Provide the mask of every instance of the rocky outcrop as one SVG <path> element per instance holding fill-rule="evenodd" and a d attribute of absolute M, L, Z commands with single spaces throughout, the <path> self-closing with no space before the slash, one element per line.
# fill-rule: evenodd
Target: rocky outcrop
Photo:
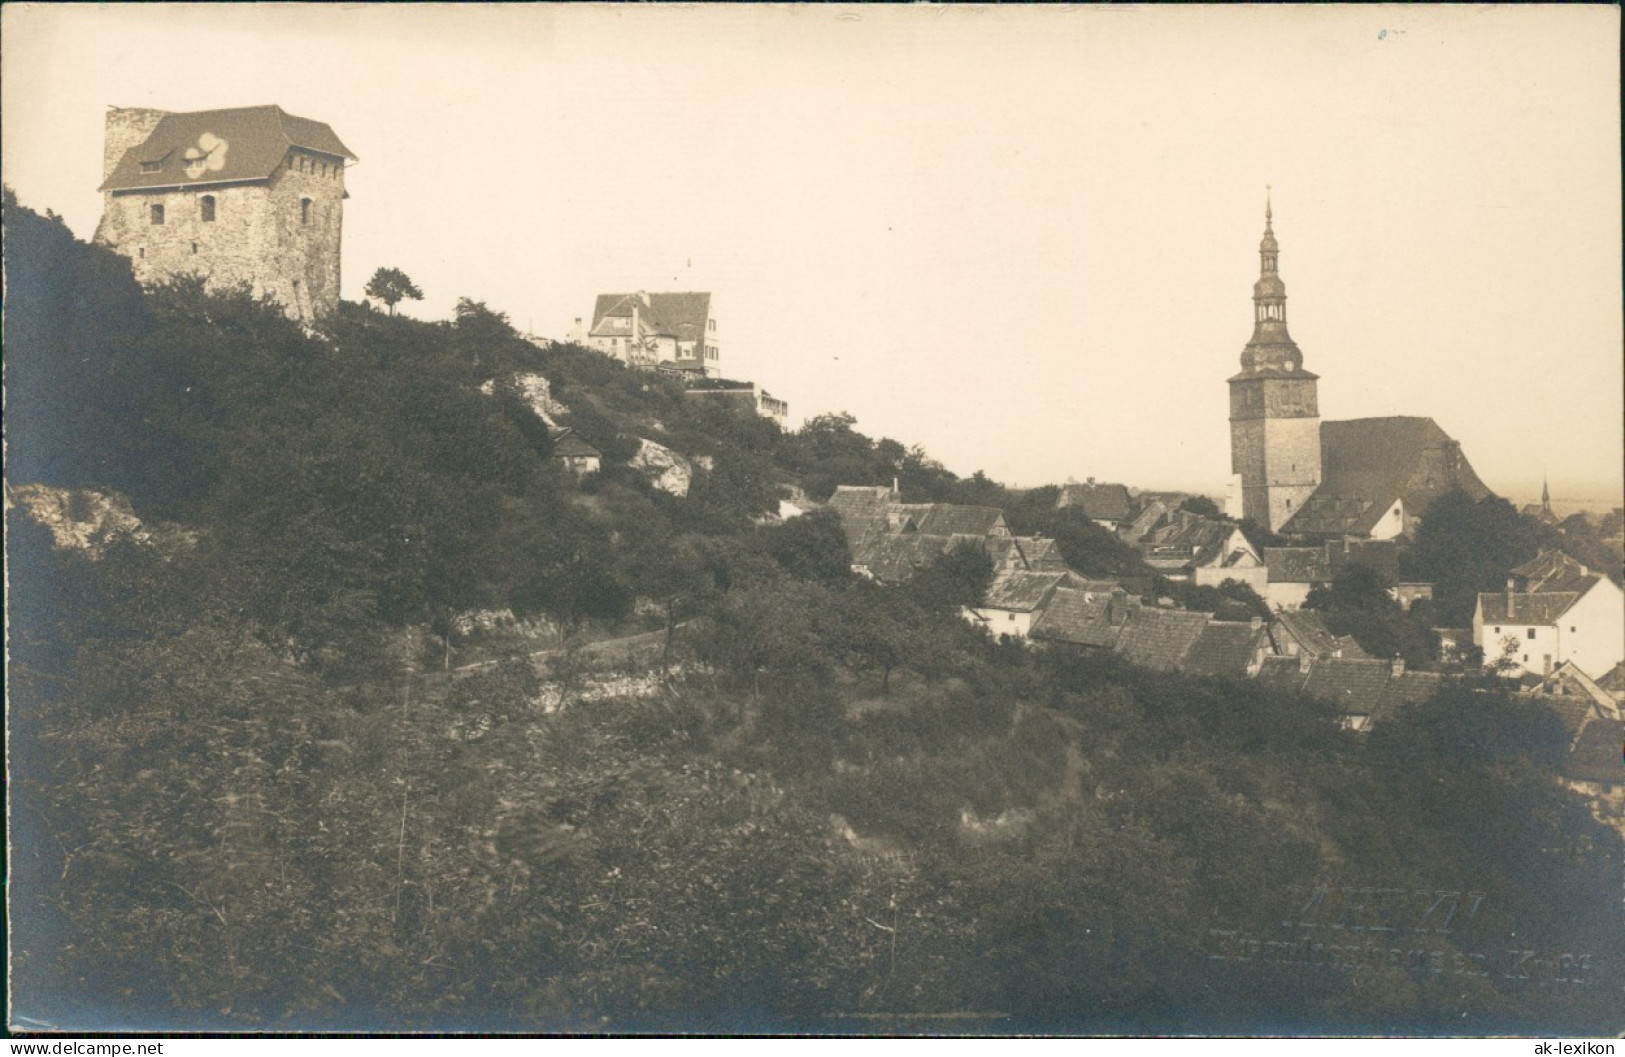
<path fill-rule="evenodd" d="M 38 484 L 14 486 L 8 484 L 5 491 L 5 504 L 8 512 L 15 508 L 23 509 L 30 518 L 49 529 L 56 548 L 82 550 L 97 559 L 103 546 L 118 538 L 128 536 L 142 542 L 153 542 L 153 534 L 133 512 L 128 500 L 122 496 L 80 489 L 64 489 Z"/>
<path fill-rule="evenodd" d="M 551 397 L 550 384 L 545 376 L 535 373 L 516 374 L 513 379 L 523 397 L 535 414 L 550 426 L 557 426 L 553 416 L 567 413 L 569 408 Z M 489 380 L 480 387 L 480 391 L 487 395 L 493 395 L 495 387 L 495 380 Z"/>
<path fill-rule="evenodd" d="M 642 473 L 654 487 L 680 497 L 686 496 L 692 480 L 693 468 L 688 460 L 665 447 L 645 439 L 639 438 L 639 449 L 628 462 L 629 467 Z"/>

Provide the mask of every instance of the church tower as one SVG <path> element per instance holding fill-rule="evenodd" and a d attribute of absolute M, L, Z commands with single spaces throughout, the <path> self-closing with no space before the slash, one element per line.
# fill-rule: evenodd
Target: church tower
<path fill-rule="evenodd" d="M 1320 425 L 1317 402 L 1317 375 L 1302 369 L 1302 355 L 1287 331 L 1284 285 L 1277 272 L 1278 245 L 1272 230 L 1272 211 L 1267 197 L 1265 231 L 1260 245 L 1261 275 L 1254 287 L 1255 329 L 1241 356 L 1242 371 L 1229 379 L 1233 477 L 1239 484 L 1241 514 L 1274 531 L 1286 523 L 1319 486 L 1321 475 Z"/>

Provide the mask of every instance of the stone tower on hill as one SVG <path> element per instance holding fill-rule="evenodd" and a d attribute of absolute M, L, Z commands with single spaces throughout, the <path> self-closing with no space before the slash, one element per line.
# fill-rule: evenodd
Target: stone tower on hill
<path fill-rule="evenodd" d="M 339 297 L 345 163 L 357 160 L 326 124 L 287 114 L 276 105 L 182 113 L 136 108 L 109 108 L 106 120 L 104 155 L 104 213 L 94 238 L 130 259 L 136 278 L 145 285 L 187 275 L 201 276 L 210 288 L 249 287 L 256 296 L 274 298 L 291 317 L 307 324 L 336 309 Z"/>
<path fill-rule="evenodd" d="M 1260 245 L 1261 275 L 1254 287 L 1255 329 L 1241 356 L 1242 371 L 1229 379 L 1233 491 L 1239 491 L 1239 511 L 1233 500 L 1231 514 L 1248 517 L 1274 531 L 1290 520 L 1316 490 L 1321 478 L 1321 440 L 1317 396 L 1318 376 L 1303 369 L 1303 357 L 1287 331 L 1285 287 L 1277 272 L 1278 247 L 1272 228 L 1272 211 L 1267 201 L 1265 231 Z"/>

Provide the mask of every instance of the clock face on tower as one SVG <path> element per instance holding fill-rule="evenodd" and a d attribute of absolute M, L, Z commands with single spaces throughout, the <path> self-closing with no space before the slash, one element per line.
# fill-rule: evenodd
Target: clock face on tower
<path fill-rule="evenodd" d="M 195 179 L 209 172 L 217 172 L 223 169 L 228 148 L 227 141 L 209 132 L 204 132 L 195 145 L 187 148 L 184 154 L 184 172 L 190 178 Z"/>

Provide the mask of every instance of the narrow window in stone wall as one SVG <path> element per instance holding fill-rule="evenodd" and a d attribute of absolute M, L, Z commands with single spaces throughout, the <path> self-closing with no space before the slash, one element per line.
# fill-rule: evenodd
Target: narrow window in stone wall
<path fill-rule="evenodd" d="M 198 252 L 198 245 L 195 241 L 190 244 L 191 248 L 191 253 L 195 256 Z"/>
<path fill-rule="evenodd" d="M 150 223 L 154 225 L 163 225 L 165 221 L 164 214 L 164 206 L 160 203 L 153 203 L 150 208 Z"/>
<path fill-rule="evenodd" d="M 213 195 L 206 195 L 201 197 L 201 220 L 204 222 L 214 222 L 216 218 L 215 210 L 216 208 L 216 201 Z"/>
<path fill-rule="evenodd" d="M 312 221 L 312 200 L 308 198 L 303 198 L 300 203 L 301 209 L 301 223 L 308 226 Z"/>

